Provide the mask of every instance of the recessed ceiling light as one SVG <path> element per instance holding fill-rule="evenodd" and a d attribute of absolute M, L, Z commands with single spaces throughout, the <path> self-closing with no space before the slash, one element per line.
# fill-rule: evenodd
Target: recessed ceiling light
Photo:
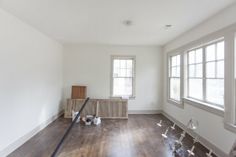
<path fill-rule="evenodd" d="M 133 25 L 133 21 L 129 20 L 124 20 L 123 23 L 125 26 L 129 26 Z"/>

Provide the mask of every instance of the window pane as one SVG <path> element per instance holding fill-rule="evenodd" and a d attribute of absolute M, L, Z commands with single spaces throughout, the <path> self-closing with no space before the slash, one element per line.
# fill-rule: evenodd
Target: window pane
<path fill-rule="evenodd" d="M 197 64 L 196 67 L 196 77 L 202 77 L 202 64 Z"/>
<path fill-rule="evenodd" d="M 195 77 L 195 65 L 189 65 L 189 75 L 187 76 L 191 77 Z"/>
<path fill-rule="evenodd" d="M 131 96 L 132 94 L 132 78 L 114 78 L 113 81 L 113 95 L 116 96 Z"/>
<path fill-rule="evenodd" d="M 177 77 L 177 74 L 176 67 L 172 67 L 171 73 L 173 74 L 170 76 L 174 77 Z"/>
<path fill-rule="evenodd" d="M 206 63 L 206 77 L 209 78 L 215 78 L 216 74 L 215 76 L 215 62 L 210 62 Z"/>
<path fill-rule="evenodd" d="M 176 56 L 172 56 L 171 59 L 171 66 L 176 66 L 177 64 L 176 60 Z"/>
<path fill-rule="evenodd" d="M 206 98 L 208 102 L 213 102 L 211 103 L 219 104 L 223 105 L 224 103 L 224 80 L 222 79 L 207 79 L 206 82 Z"/>
<path fill-rule="evenodd" d="M 118 77 L 119 73 L 119 69 L 118 68 L 114 68 L 113 73 L 113 77 Z"/>
<path fill-rule="evenodd" d="M 178 78 L 171 78 L 170 81 L 170 98 L 175 100 L 180 101 L 180 79 Z"/>
<path fill-rule="evenodd" d="M 188 60 L 189 64 L 195 63 L 195 51 L 192 51 L 188 53 Z"/>
<path fill-rule="evenodd" d="M 180 64 L 180 55 L 177 55 L 176 58 L 176 65 L 179 66 Z"/>
<path fill-rule="evenodd" d="M 120 69 L 119 74 L 118 76 L 121 77 L 126 77 L 126 69 Z"/>
<path fill-rule="evenodd" d="M 180 67 L 178 67 L 180 66 L 176 67 L 176 77 L 180 77 Z"/>
<path fill-rule="evenodd" d="M 113 67 L 117 69 L 117 67 L 118 69 L 120 65 L 120 61 L 118 60 L 114 60 L 113 63 Z"/>
<path fill-rule="evenodd" d="M 217 60 L 224 59 L 224 41 L 219 43 L 217 45 Z"/>
<path fill-rule="evenodd" d="M 203 99 L 202 86 L 202 79 L 189 79 L 189 97 L 190 97 L 202 100 Z"/>
<path fill-rule="evenodd" d="M 120 60 L 120 68 L 126 68 L 126 60 Z"/>
<path fill-rule="evenodd" d="M 202 56 L 203 52 L 202 47 L 201 49 L 197 49 L 196 52 L 196 63 L 201 63 L 202 61 Z"/>
<path fill-rule="evenodd" d="M 216 55 L 215 51 L 216 53 L 215 48 L 215 44 L 211 45 L 206 48 L 206 61 L 211 61 L 216 59 L 215 53 Z"/>
<path fill-rule="evenodd" d="M 224 78 L 224 61 L 220 61 L 218 62 L 217 63 L 217 78 Z"/>
<path fill-rule="evenodd" d="M 132 77 L 133 76 L 132 71 L 132 69 L 127 69 L 126 72 L 127 70 L 127 75 L 125 76 L 129 77 Z"/>
<path fill-rule="evenodd" d="M 133 67 L 133 60 L 127 60 L 127 67 L 128 69 L 132 69 Z"/>

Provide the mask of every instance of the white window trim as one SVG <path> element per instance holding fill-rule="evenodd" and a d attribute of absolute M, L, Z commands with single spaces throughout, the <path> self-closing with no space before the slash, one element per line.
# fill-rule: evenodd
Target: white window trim
<path fill-rule="evenodd" d="M 182 100 L 183 94 L 183 86 L 184 88 L 183 83 L 183 57 L 182 53 L 176 52 L 172 53 L 168 53 L 167 56 L 167 81 L 168 79 L 167 84 L 167 102 L 171 104 L 178 106 L 176 107 L 184 108 L 184 105 Z M 170 80 L 169 76 L 170 70 L 170 60 L 172 56 L 177 56 L 175 55 L 180 55 L 180 101 L 175 100 L 171 98 L 170 97 Z"/>
<path fill-rule="evenodd" d="M 186 94 L 185 99 L 188 99 L 188 101 L 195 101 L 196 104 L 200 105 L 204 104 L 203 105 L 207 104 L 208 107 L 212 107 L 214 109 L 218 109 L 219 107 L 219 113 L 222 109 L 224 110 L 225 103 L 224 102 L 223 106 L 219 104 L 211 103 L 213 102 L 208 102 L 206 99 L 206 79 L 207 79 L 205 75 L 206 75 L 206 63 L 210 61 L 206 61 L 205 54 L 206 56 L 206 47 L 207 47 L 213 44 L 216 44 L 223 41 L 225 42 L 224 37 L 221 37 L 221 38 L 213 40 L 214 41 L 207 42 L 207 43 L 202 45 L 198 47 L 193 48 L 188 50 L 186 56 L 187 54 L 187 74 L 188 72 L 189 65 L 188 62 L 189 62 L 188 53 L 194 50 L 196 50 L 202 48 L 202 63 L 201 63 L 203 68 L 202 71 L 202 76 L 201 78 L 203 82 L 203 87 L 202 85 L 203 91 L 203 98 L 204 99 L 200 100 L 196 98 L 193 98 L 189 96 L 189 82 L 188 73 L 187 76 L 187 96 Z M 214 78 L 217 79 L 221 79 L 225 80 L 225 76 L 224 78 Z M 225 57 L 224 59 L 223 58 L 225 64 Z M 217 62 L 219 60 L 215 60 L 214 63 L 215 61 Z M 210 109 L 209 112 L 211 111 Z M 216 72 L 217 74 L 217 71 Z M 225 89 L 224 90 L 225 92 Z M 200 102 L 202 103 L 199 103 Z"/>
<path fill-rule="evenodd" d="M 229 52 L 225 54 L 225 89 L 228 89 L 226 90 L 225 91 L 225 105 L 226 103 L 225 110 L 225 114 L 224 118 L 225 128 L 236 133 L 236 99 L 235 101 L 236 87 L 235 79 L 236 75 L 235 68 L 236 62 L 235 55 L 236 53 L 235 48 L 235 39 L 236 25 L 235 25 L 232 33 L 231 31 L 230 31 L 226 33 L 225 38 L 226 50 L 224 51 Z"/>
<path fill-rule="evenodd" d="M 232 132 L 236 133 L 236 125 L 229 123 L 225 122 L 224 124 L 224 128 Z"/>
<path fill-rule="evenodd" d="M 113 96 L 113 65 L 114 67 L 113 62 L 113 60 L 118 59 L 132 59 L 133 61 L 133 73 L 132 88 L 132 96 L 129 96 L 129 99 L 135 99 L 136 89 L 136 56 L 124 55 L 111 55 L 111 64 L 110 68 L 111 66 L 110 73 L 110 98 L 123 98 L 118 96 Z"/>
<path fill-rule="evenodd" d="M 234 112 L 233 114 L 234 118 L 233 127 L 234 125 L 233 129 L 236 134 L 236 104 L 235 100 L 236 94 L 235 95 L 236 91 L 235 93 L 236 87 L 236 68 L 235 70 L 236 64 L 236 29 L 235 32 L 233 36 L 234 40 L 232 44 L 233 50 L 233 66 L 234 64 L 233 68 L 234 66 L 233 70 L 234 80 L 233 79 L 234 84 L 232 85 L 234 85 L 233 89 L 234 99 Z"/>
<path fill-rule="evenodd" d="M 215 114 L 219 116 L 224 117 L 224 109 L 220 107 L 214 105 L 201 101 L 195 100 L 197 99 L 187 98 L 183 98 L 183 101 L 188 104 L 204 110 L 211 113 Z"/>

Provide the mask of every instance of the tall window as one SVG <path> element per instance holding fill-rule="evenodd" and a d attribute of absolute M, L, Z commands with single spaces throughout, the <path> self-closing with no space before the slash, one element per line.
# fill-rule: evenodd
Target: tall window
<path fill-rule="evenodd" d="M 204 49 L 200 48 L 189 52 L 188 55 L 188 96 L 192 98 L 197 98 L 195 99 L 203 100 L 203 50 Z"/>
<path fill-rule="evenodd" d="M 112 96 L 115 97 L 134 97 L 134 90 L 135 72 L 135 57 L 121 56 L 117 57 L 112 57 Z"/>
<path fill-rule="evenodd" d="M 169 98 L 172 100 L 176 101 L 180 101 L 180 55 L 174 55 L 176 56 L 171 56 L 169 59 Z"/>
<path fill-rule="evenodd" d="M 192 50 L 188 52 L 188 97 L 192 98 L 223 107 L 224 103 L 224 41 L 221 40 L 199 48 Z"/>

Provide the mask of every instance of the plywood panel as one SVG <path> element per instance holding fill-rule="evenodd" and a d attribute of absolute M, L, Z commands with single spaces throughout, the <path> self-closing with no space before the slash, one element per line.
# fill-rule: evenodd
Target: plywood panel
<path fill-rule="evenodd" d="M 71 98 L 74 99 L 86 99 L 87 93 L 87 87 L 85 86 L 72 86 Z"/>
<path fill-rule="evenodd" d="M 88 103 L 81 114 L 81 116 L 90 115 L 95 115 L 104 118 L 122 118 L 127 119 L 128 117 L 128 110 L 127 112 L 128 106 L 128 102 L 127 100 L 115 99 L 90 99 L 88 102 Z M 77 111 L 81 108 L 85 100 L 86 99 L 68 99 L 67 106 L 66 104 L 65 111 L 65 118 L 71 118 L 71 116 L 72 110 Z"/>

